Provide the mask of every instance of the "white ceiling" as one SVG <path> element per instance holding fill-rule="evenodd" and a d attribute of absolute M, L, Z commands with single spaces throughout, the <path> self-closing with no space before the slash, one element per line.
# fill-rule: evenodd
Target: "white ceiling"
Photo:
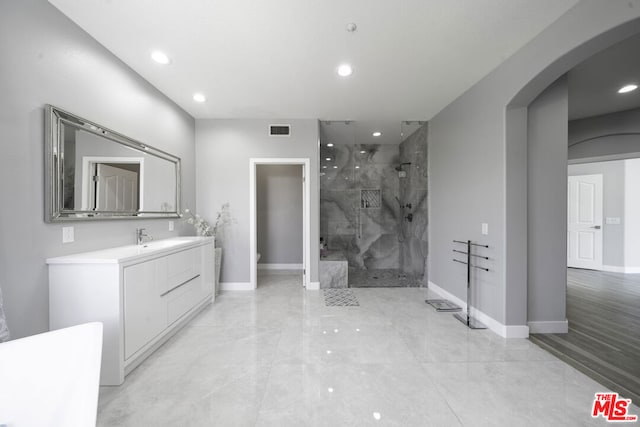
<path fill-rule="evenodd" d="M 429 119 L 570 8 L 578 0 L 279 0 L 261 1 L 239 0 L 48 0 L 123 61 L 196 118 L 317 118 L 325 120 L 361 120 L 394 122 Z M 149 54 L 154 49 L 163 49 L 173 61 L 169 66 L 162 66 L 150 61 Z M 355 73 L 349 78 L 339 78 L 334 71 L 340 62 L 351 62 Z M 191 99 L 194 92 L 204 92 L 209 101 L 198 105 Z M 344 27 L 352 21 L 358 25 L 357 31 L 349 34 Z"/>
<path fill-rule="evenodd" d="M 640 90 L 618 95 L 617 90 L 623 86 L 630 83 L 640 84 L 640 33 L 627 39 L 591 57 L 568 72 L 569 100 L 569 116 L 572 120 L 627 110 L 640 107 Z"/>

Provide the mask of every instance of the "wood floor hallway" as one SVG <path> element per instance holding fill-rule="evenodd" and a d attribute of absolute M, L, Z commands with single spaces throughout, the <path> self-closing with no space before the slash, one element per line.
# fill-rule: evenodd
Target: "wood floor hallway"
<path fill-rule="evenodd" d="M 569 334 L 534 334 L 530 336 L 531 341 L 541 346 L 600 383 L 636 403 L 640 402 L 640 274 L 622 274 L 569 268 L 567 278 L 567 317 L 569 324 Z"/>

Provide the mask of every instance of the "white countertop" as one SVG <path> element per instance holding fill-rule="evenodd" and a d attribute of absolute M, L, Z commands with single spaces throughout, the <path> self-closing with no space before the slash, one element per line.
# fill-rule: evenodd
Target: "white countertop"
<path fill-rule="evenodd" d="M 120 263 L 151 255 L 156 255 L 166 252 L 171 252 L 177 249 L 184 249 L 201 245 L 204 243 L 214 241 L 214 237 L 192 236 L 185 236 L 147 242 L 143 245 L 130 245 L 64 256 L 49 258 L 45 262 L 49 264 L 103 264 Z"/>

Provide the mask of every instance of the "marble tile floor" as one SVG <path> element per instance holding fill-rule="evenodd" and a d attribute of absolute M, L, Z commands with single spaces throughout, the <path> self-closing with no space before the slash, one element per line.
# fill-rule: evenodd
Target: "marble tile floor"
<path fill-rule="evenodd" d="M 223 292 L 215 302 L 128 376 L 121 387 L 101 387 L 98 414 L 98 426 L 491 426 L 565 426 L 608 425 L 604 418 L 592 419 L 590 415 L 594 394 L 607 389 L 525 339 L 505 340 L 490 331 L 468 330 L 448 313 L 438 313 L 423 301 L 428 297 L 437 297 L 420 288 L 354 288 L 360 306 L 326 306 L 322 291 L 305 291 L 301 286 L 301 275 L 295 272 L 266 272 L 259 276 L 259 288 L 254 292 Z M 629 412 L 639 414 L 640 410 L 634 405 Z"/>

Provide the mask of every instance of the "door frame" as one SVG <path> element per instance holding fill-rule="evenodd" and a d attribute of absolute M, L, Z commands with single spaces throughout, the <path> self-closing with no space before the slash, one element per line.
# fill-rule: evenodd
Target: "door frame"
<path fill-rule="evenodd" d="M 303 192 L 302 202 L 303 218 L 303 287 L 308 288 L 310 281 L 310 255 L 311 251 L 310 232 L 310 179 L 308 179 L 310 168 L 310 158 L 249 158 L 250 189 L 249 218 L 250 238 L 250 289 L 257 289 L 257 190 L 256 173 L 258 165 L 302 165 Z"/>

